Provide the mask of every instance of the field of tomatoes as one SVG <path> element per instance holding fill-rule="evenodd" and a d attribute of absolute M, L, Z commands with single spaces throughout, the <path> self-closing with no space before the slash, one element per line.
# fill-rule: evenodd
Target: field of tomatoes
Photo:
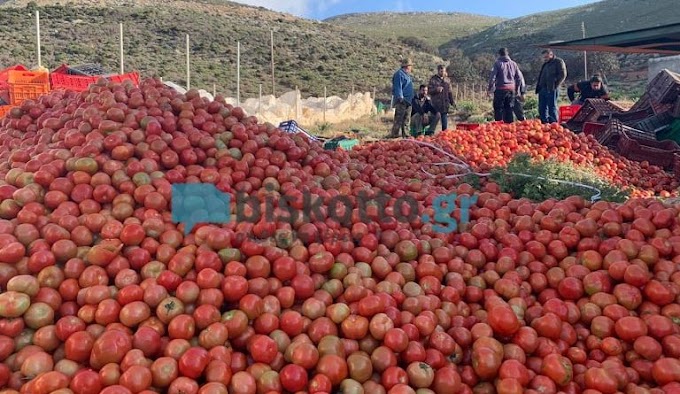
<path fill-rule="evenodd" d="M 527 153 L 536 159 L 541 160 L 550 158 L 588 168 L 592 168 L 596 173 L 617 186 L 631 188 L 635 197 L 677 196 L 677 190 L 680 184 L 673 175 L 658 167 L 645 162 L 631 161 L 597 143 L 593 137 L 583 134 L 575 134 L 557 124 L 543 125 L 538 121 L 527 121 L 510 124 L 486 124 L 475 130 L 454 130 L 438 135 L 438 142 L 448 145 L 456 154 L 461 156 L 474 167 L 483 171 L 495 166 L 505 166 L 516 153 Z"/>
<path fill-rule="evenodd" d="M 503 193 L 495 183 L 483 182 L 479 190 L 444 176 L 460 171 L 442 151 L 407 141 L 380 142 L 348 152 L 331 152 L 299 135 L 286 134 L 224 103 L 222 97 L 208 103 L 193 90 L 183 96 L 151 79 L 138 87 L 100 82 L 81 94 L 57 91 L 12 110 L 0 127 L 0 394 L 87 394 L 170 393 L 174 394 L 365 393 L 377 394 L 522 393 L 680 393 L 680 207 L 637 198 L 624 204 L 592 203 L 576 197 L 535 203 Z M 312 195 L 316 214 L 308 219 L 201 224 L 185 236 L 183 224 L 172 223 L 172 183 L 212 183 L 224 193 L 245 193 L 263 200 L 288 198 L 295 209 L 303 207 L 303 195 Z M 421 216 L 435 217 L 434 199 L 442 193 L 456 193 L 458 200 L 475 195 L 478 201 L 469 212 L 453 211 L 460 223 L 458 233 L 441 233 Z M 359 208 L 353 207 L 349 226 L 336 222 L 330 213 L 335 196 L 357 204 L 360 192 L 387 195 L 390 199 L 363 207 L 371 219 L 360 221 Z M 418 215 L 409 221 L 396 201 L 407 194 L 417 201 Z M 452 143 L 465 135 L 445 134 Z"/>

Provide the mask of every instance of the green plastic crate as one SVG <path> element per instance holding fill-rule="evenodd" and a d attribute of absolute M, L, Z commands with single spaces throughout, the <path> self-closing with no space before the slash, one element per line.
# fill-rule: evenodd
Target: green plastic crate
<path fill-rule="evenodd" d="M 677 119 L 671 123 L 670 128 L 658 133 L 657 134 L 657 139 L 661 141 L 666 140 L 671 140 L 676 142 L 680 144 L 680 119 Z"/>

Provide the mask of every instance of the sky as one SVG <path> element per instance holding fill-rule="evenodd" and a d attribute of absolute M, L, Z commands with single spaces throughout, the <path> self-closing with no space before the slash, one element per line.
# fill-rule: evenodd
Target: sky
<path fill-rule="evenodd" d="M 595 2 L 598 0 L 521 0 L 512 2 L 507 0 L 483 0 L 479 1 L 461 0 L 431 0 L 427 1 L 417 0 L 233 0 L 240 3 L 263 7 L 307 18 L 320 20 L 341 14 L 383 11 L 396 11 L 400 12 L 419 11 L 448 12 L 461 12 L 509 18 L 514 18 L 534 13 L 572 7 Z"/>

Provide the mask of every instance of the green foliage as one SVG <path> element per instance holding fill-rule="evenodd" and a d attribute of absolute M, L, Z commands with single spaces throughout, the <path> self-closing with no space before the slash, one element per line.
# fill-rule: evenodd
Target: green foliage
<path fill-rule="evenodd" d="M 399 42 L 406 46 L 414 49 L 421 52 L 434 54 L 438 54 L 438 49 L 433 46 L 427 41 L 421 38 L 415 37 L 400 37 Z"/>
<path fill-rule="evenodd" d="M 627 191 L 618 189 L 604 180 L 593 172 L 578 169 L 569 163 L 563 163 L 552 160 L 538 162 L 532 161 L 528 154 L 518 154 L 511 161 L 506 168 L 499 168 L 492 170 L 491 179 L 498 183 L 503 191 L 510 193 L 516 198 L 526 198 L 536 201 L 543 201 L 549 199 L 564 199 L 570 196 L 577 195 L 589 199 L 597 193 L 589 188 L 552 181 L 549 179 L 578 183 L 599 189 L 601 193 L 601 199 L 606 201 L 619 202 L 625 201 L 629 195 Z M 513 174 L 526 174 L 532 177 L 520 176 Z"/>
<path fill-rule="evenodd" d="M 526 95 L 525 100 L 523 104 L 524 111 L 526 119 L 535 119 L 539 118 L 538 107 L 538 100 L 537 96 L 532 94 L 533 95 Z"/>
<path fill-rule="evenodd" d="M 430 47 L 438 48 L 452 39 L 466 36 L 481 31 L 502 21 L 502 18 L 460 13 L 436 13 L 418 12 L 404 13 L 380 12 L 378 13 L 363 13 L 343 15 L 331 18 L 324 21 L 335 25 L 340 26 L 383 40 L 394 40 L 404 36 L 418 37 L 428 43 Z"/>

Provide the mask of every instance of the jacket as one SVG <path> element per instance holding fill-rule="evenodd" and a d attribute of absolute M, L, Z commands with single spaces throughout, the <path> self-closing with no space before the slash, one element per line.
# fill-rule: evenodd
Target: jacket
<path fill-rule="evenodd" d="M 406 103 L 410 104 L 413 99 L 415 95 L 412 77 L 402 69 L 397 70 L 393 77 L 393 92 L 394 100 L 397 101 L 402 98 L 404 99 Z"/>
<path fill-rule="evenodd" d="M 567 76 L 567 72 L 565 62 L 560 58 L 555 57 L 549 61 L 544 63 L 539 74 L 538 81 L 536 87 L 536 93 L 538 93 L 545 88 L 548 91 L 556 91 L 565 80 Z"/>
<path fill-rule="evenodd" d="M 450 79 L 447 77 L 440 77 L 439 75 L 435 75 L 430 78 L 428 89 L 432 100 L 432 106 L 435 108 L 436 112 L 443 113 L 448 113 L 450 106 L 455 106 L 455 103 L 452 92 Z M 437 92 L 439 87 L 442 87 L 442 93 Z"/>
<path fill-rule="evenodd" d="M 519 66 L 508 56 L 501 56 L 495 63 L 492 69 L 489 80 L 488 91 L 492 92 L 495 90 L 505 90 L 516 91 L 518 86 L 521 84 Z"/>
<path fill-rule="evenodd" d="M 519 71 L 518 69 L 519 74 L 520 82 L 516 92 L 519 96 L 523 96 L 525 95 L 527 91 L 527 87 L 523 74 L 520 69 Z"/>
<path fill-rule="evenodd" d="M 412 99 L 412 115 L 419 114 L 423 115 L 429 112 L 435 114 L 437 111 L 433 106 L 431 98 L 425 95 L 422 99 L 417 95 Z"/>

